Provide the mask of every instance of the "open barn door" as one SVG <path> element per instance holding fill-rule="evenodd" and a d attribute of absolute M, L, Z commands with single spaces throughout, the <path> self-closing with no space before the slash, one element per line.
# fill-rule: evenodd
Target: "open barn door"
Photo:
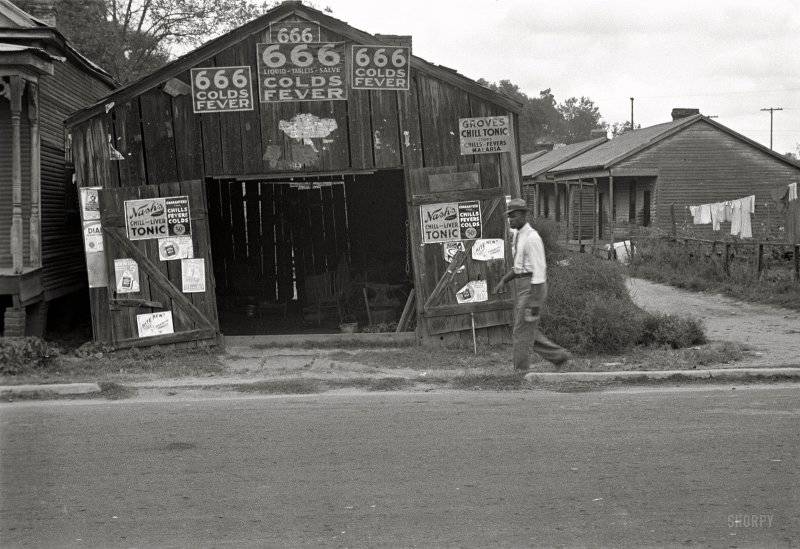
<path fill-rule="evenodd" d="M 102 189 L 99 193 L 101 218 L 109 278 L 109 302 L 112 342 L 116 348 L 137 347 L 185 342 L 205 342 L 218 338 L 219 330 L 205 194 L 202 181 L 187 181 L 169 184 Z"/>
<path fill-rule="evenodd" d="M 465 166 L 415 169 L 409 172 L 410 193 L 408 200 L 416 285 L 418 331 L 424 342 L 448 345 L 471 345 L 473 321 L 478 340 L 490 344 L 510 341 L 508 327 L 511 323 L 513 304 L 508 293 L 497 295 L 489 292 L 509 268 L 511 253 L 506 235 L 505 198 L 495 164 L 470 164 Z"/>

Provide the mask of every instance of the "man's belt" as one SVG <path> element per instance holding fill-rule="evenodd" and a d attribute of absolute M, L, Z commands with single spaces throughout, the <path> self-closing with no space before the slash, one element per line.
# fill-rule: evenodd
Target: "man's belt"
<path fill-rule="evenodd" d="M 519 278 L 530 277 L 534 274 L 532 273 L 527 272 L 525 273 L 515 273 L 514 279 L 515 278 Z"/>

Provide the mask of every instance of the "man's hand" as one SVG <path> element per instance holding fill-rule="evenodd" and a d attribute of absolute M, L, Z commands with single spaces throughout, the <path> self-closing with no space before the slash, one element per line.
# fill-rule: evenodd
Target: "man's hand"
<path fill-rule="evenodd" d="M 496 294 L 504 293 L 505 291 L 504 287 L 505 283 L 501 281 L 501 282 L 495 285 L 492 291 L 495 295 Z"/>

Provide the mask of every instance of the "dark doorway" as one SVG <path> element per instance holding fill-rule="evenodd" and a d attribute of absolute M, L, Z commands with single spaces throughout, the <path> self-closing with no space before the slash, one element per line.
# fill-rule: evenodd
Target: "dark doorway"
<path fill-rule="evenodd" d="M 405 191 L 402 171 L 397 170 L 365 175 L 348 175 L 332 177 L 298 177 L 287 180 L 242 181 L 238 180 L 210 181 L 207 186 L 213 257 L 221 330 L 225 335 L 248 334 L 323 333 L 338 332 L 342 323 L 356 321 L 362 326 L 393 319 L 396 308 L 401 310 L 412 279 L 407 259 Z M 394 299 L 387 299 L 388 286 L 396 290 Z M 384 306 L 391 307 L 391 311 L 381 311 Z"/>

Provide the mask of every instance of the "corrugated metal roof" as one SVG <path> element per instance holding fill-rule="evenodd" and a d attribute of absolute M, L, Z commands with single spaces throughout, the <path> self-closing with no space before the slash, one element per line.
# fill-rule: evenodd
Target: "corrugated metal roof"
<path fill-rule="evenodd" d="M 568 145 L 546 152 L 546 154 L 534 156 L 538 153 L 532 153 L 528 155 L 523 155 L 521 159 L 522 165 L 522 172 L 523 178 L 531 178 L 541 174 L 577 156 L 603 144 L 609 140 L 605 137 L 602 137 L 580 142 Z"/>
<path fill-rule="evenodd" d="M 691 124 L 704 117 L 699 114 L 677 120 L 627 132 L 612 139 L 601 145 L 591 149 L 559 165 L 550 171 L 555 172 L 562 172 L 585 169 L 608 168 L 613 163 L 642 148 L 659 140 L 677 128 Z"/>

